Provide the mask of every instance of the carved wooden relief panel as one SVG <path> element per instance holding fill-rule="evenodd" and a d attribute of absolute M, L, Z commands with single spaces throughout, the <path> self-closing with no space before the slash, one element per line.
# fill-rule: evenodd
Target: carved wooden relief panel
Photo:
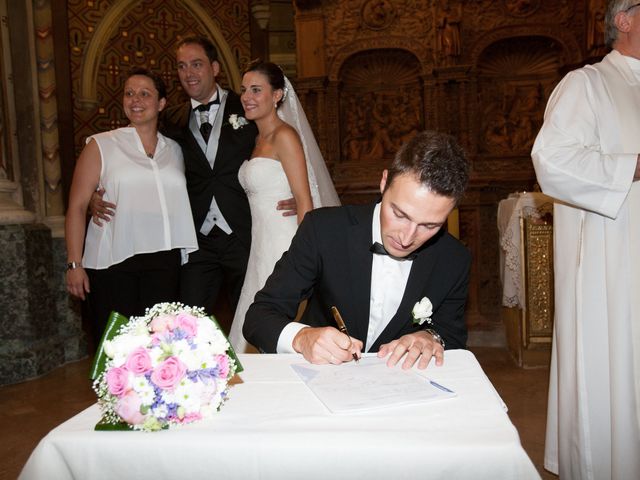
<path fill-rule="evenodd" d="M 379 181 L 381 170 L 390 163 L 393 156 L 402 143 L 423 128 L 422 112 L 423 108 L 420 77 L 420 66 L 415 56 L 403 50 L 389 49 L 387 50 L 373 50 L 354 55 L 345 62 L 340 73 L 339 116 L 340 155 L 335 167 L 337 181 L 345 176 L 350 180 Z"/>
<path fill-rule="evenodd" d="M 559 80 L 560 56 L 561 47 L 555 41 L 542 37 L 521 37 L 521 38 L 501 40 L 490 46 L 482 54 L 478 62 L 478 101 L 480 114 L 478 128 L 478 154 L 487 157 L 521 157 L 528 163 L 532 144 L 541 125 L 545 106 L 551 90 Z M 509 170 L 523 168 L 518 162 L 513 162 Z M 502 164 L 498 170 L 506 174 Z"/>
<path fill-rule="evenodd" d="M 325 29 L 324 42 L 327 61 L 331 76 L 336 74 L 345 60 L 354 53 L 400 43 L 410 51 L 414 51 L 420 60 L 432 56 L 432 33 L 434 29 L 433 2 L 428 0 L 330 0 L 322 2 L 322 13 L 324 17 Z"/>
<path fill-rule="evenodd" d="M 541 1 L 539 0 L 504 0 L 504 5 L 507 12 L 511 15 L 515 17 L 527 17 L 535 13 L 539 9 Z"/>
<path fill-rule="evenodd" d="M 535 174 L 530 159 L 531 146 L 541 125 L 547 99 L 568 66 L 577 67 L 589 52 L 598 50 L 600 34 L 597 30 L 602 2 L 557 0 L 383 0 L 297 0 L 297 18 L 322 18 L 325 34 L 311 42 L 322 50 L 322 64 L 313 72 L 326 72 L 326 82 L 313 78 L 321 92 L 314 99 L 325 103 L 310 108 L 326 111 L 325 123 L 317 119 L 320 143 L 345 202 L 365 202 L 376 196 L 380 170 L 387 165 L 399 144 L 417 129 L 430 128 L 450 133 L 457 137 L 468 152 L 472 166 L 471 187 L 459 210 L 461 239 L 471 250 L 474 258 L 467 315 L 469 325 L 481 330 L 491 330 L 499 318 L 498 244 L 496 222 L 497 202 L 514 190 L 530 190 L 535 182 Z M 299 32 L 298 42 L 304 42 L 304 31 Z"/>

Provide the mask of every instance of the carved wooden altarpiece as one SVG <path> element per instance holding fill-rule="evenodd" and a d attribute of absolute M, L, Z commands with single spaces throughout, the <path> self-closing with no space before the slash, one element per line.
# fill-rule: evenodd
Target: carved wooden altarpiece
<path fill-rule="evenodd" d="M 565 72 L 578 66 L 601 48 L 598 39 L 597 14 L 586 8 L 594 1 L 520 0 L 295 0 L 299 67 L 297 86 L 306 109 L 316 114 L 309 116 L 344 202 L 366 202 L 377 196 L 380 174 L 402 141 L 419 129 L 434 129 L 454 134 L 467 150 L 472 168 L 471 186 L 459 209 L 460 239 L 471 249 L 474 258 L 467 315 L 470 330 L 478 332 L 500 330 L 500 293 L 496 215 L 498 201 L 514 191 L 531 190 L 536 178 L 530 159 L 531 146 L 542 123 L 543 112 L 550 93 Z"/>

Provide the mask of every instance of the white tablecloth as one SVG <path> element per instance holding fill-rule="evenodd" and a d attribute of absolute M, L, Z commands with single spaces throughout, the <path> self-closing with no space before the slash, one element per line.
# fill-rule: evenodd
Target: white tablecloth
<path fill-rule="evenodd" d="M 500 270 L 503 289 L 502 305 L 508 307 L 517 307 L 523 309 L 526 305 L 526 292 L 521 259 L 521 241 L 520 218 L 534 218 L 538 219 L 545 215 L 553 213 L 553 198 L 538 192 L 520 192 L 512 194 L 506 199 L 499 202 L 497 217 L 500 244 L 501 248 L 500 255 Z"/>
<path fill-rule="evenodd" d="M 425 405 L 379 410 L 372 414 L 334 415 L 329 413 L 291 369 L 290 363 L 305 361 L 298 355 L 240 355 L 245 371 L 240 374 L 243 382 L 232 387 L 228 401 L 213 419 L 177 429 L 152 433 L 132 432 L 97 432 L 92 429 L 99 418 L 99 409 L 94 405 L 57 427 L 41 440 L 22 471 L 20 479 L 208 479 L 325 479 L 329 478 L 364 479 L 442 478 L 447 479 L 539 479 L 539 475 L 521 446 L 517 432 L 507 416 L 504 405 L 472 354 L 464 350 L 446 351 L 444 367 L 430 365 L 424 374 L 457 392 L 457 397 Z"/>

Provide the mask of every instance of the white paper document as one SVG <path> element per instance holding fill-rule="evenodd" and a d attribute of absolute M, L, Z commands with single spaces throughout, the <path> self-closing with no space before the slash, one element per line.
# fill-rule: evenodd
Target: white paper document
<path fill-rule="evenodd" d="M 324 405 L 333 413 L 346 413 L 365 412 L 383 408 L 420 404 L 453 397 L 457 394 L 453 391 L 410 370 L 406 371 L 402 370 L 399 365 L 391 368 L 386 366 L 386 360 L 373 357 L 362 357 L 358 363 L 352 362 L 339 365 L 294 364 L 292 367 L 304 382 Z"/>

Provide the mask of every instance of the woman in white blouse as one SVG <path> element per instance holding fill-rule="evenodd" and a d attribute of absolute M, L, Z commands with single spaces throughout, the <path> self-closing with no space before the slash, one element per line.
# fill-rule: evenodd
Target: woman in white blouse
<path fill-rule="evenodd" d="M 158 114 L 166 105 L 166 89 L 160 77 L 145 69 L 135 69 L 129 75 L 124 85 L 123 110 L 130 122 L 130 126 L 90 136 L 76 164 L 70 194 L 65 226 L 68 260 L 66 277 L 67 289 L 73 295 L 88 300 L 95 344 L 100 340 L 111 310 L 127 316 L 144 314 L 145 309 L 160 301 L 177 301 L 179 272 L 183 257 L 198 248 L 187 192 L 182 154 L 179 145 L 158 132 Z M 118 214 L 100 227 L 92 222 L 86 227 L 86 214 L 91 195 L 99 187 L 106 188 L 105 199 L 118 205 Z"/>

